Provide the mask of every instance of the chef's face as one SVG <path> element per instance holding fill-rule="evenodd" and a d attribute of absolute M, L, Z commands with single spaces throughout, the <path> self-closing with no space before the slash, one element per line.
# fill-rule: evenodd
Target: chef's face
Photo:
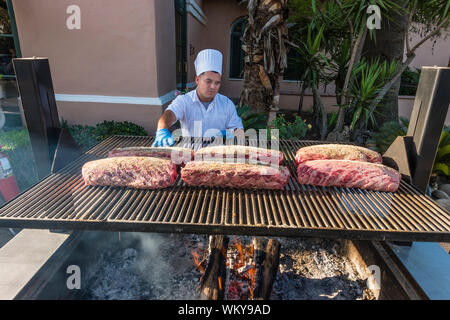
<path fill-rule="evenodd" d="M 218 92 L 221 84 L 221 76 L 219 73 L 208 71 L 203 73 L 199 76 L 196 76 L 195 80 L 197 85 L 197 93 L 201 101 L 206 102 L 211 101 L 215 96 Z"/>

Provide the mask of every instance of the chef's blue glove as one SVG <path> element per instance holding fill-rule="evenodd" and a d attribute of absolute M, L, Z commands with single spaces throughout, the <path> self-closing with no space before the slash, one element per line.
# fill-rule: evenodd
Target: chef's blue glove
<path fill-rule="evenodd" d="M 152 147 L 159 147 L 170 146 L 174 145 L 174 140 L 171 133 L 168 129 L 159 129 L 158 131 L 157 129 L 155 140 L 153 144 L 152 143 Z"/>
<path fill-rule="evenodd" d="M 226 139 L 233 139 L 234 137 L 234 135 L 232 131 L 228 130 L 221 130 L 220 134 L 218 136 L 220 137 L 221 136 L 225 138 Z"/>

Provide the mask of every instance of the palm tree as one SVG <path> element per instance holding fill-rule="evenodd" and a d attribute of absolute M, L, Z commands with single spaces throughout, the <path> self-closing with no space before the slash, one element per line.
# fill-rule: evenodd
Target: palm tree
<path fill-rule="evenodd" d="M 242 41 L 243 43 L 242 48 L 245 54 L 243 75 L 244 83 L 240 98 L 240 104 L 250 106 L 251 110 L 257 112 L 272 112 L 269 116 L 269 123 L 278 109 L 280 93 L 279 90 L 279 77 L 283 74 L 284 70 L 287 66 L 287 53 L 289 44 L 288 37 L 288 30 L 286 23 L 288 17 L 287 0 L 246 0 L 240 2 L 248 5 L 248 21 L 244 32 Z"/>
<path fill-rule="evenodd" d="M 415 57 L 415 52 L 424 42 L 437 36 L 439 32 L 450 25 L 450 0 L 414 0 L 410 1 L 398 0 L 353 0 L 343 1 L 335 0 L 349 13 L 348 20 L 351 31 L 356 37 L 352 50 L 352 54 L 347 71 L 347 76 L 342 91 L 345 102 L 340 107 L 336 126 L 333 132 L 329 134 L 327 139 L 333 141 L 339 132 L 342 132 L 344 125 L 345 108 L 348 104 L 347 97 L 349 97 L 348 91 L 355 79 L 351 77 L 353 68 L 357 65 L 362 55 L 367 32 L 365 11 L 368 5 L 374 3 L 381 7 L 385 16 L 390 19 L 384 19 L 384 26 L 377 34 L 374 30 L 370 30 L 375 40 L 381 34 L 379 41 L 383 43 L 377 45 L 377 50 L 370 47 L 371 38 L 368 41 L 366 56 L 381 56 L 384 60 L 397 63 L 396 72 L 392 74 L 391 79 L 386 79 L 383 87 L 379 89 L 376 96 L 367 108 L 367 114 L 372 115 L 390 90 L 390 94 L 384 102 L 387 106 L 383 121 L 391 119 L 398 119 L 397 101 L 399 80 L 402 74 Z M 414 29 L 413 22 L 425 24 L 420 40 L 415 44 L 410 44 L 409 30 Z M 355 25 L 359 25 L 359 33 L 353 32 Z M 405 59 L 403 59 L 403 45 L 406 45 Z M 387 50 L 383 54 L 383 48 Z M 388 103 L 394 99 L 394 103 Z"/>
<path fill-rule="evenodd" d="M 408 10 L 398 10 L 392 13 L 392 19 L 384 19 L 381 25 L 381 29 L 375 31 L 375 37 L 367 37 L 363 49 L 363 56 L 369 59 L 379 58 L 383 61 L 402 61 L 405 49 L 405 34 L 408 27 Z M 378 123 L 394 121 L 398 122 L 398 94 L 400 87 L 400 76 L 387 93 L 381 104 L 383 107 L 383 112 L 379 112 L 376 118 Z M 409 0 L 393 0 L 400 8 L 406 8 Z"/>

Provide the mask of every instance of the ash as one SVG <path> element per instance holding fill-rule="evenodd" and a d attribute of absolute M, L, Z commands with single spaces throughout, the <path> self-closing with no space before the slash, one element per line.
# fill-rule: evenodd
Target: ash
<path fill-rule="evenodd" d="M 82 290 L 81 299 L 104 300 L 140 300 L 144 299 L 173 300 L 199 300 L 198 286 L 201 274 L 194 262 L 193 253 L 206 257 L 208 248 L 208 235 L 137 233 L 121 233 L 122 237 L 120 242 L 106 249 L 104 253 L 86 277 L 87 286 Z M 279 271 L 273 287 L 271 299 L 278 300 L 321 300 L 326 299 L 349 300 L 374 299 L 374 295 L 367 286 L 366 279 L 362 279 L 349 259 L 339 254 L 341 246 L 340 241 L 311 238 L 277 238 L 281 244 L 281 250 Z M 244 245 L 251 245 L 251 237 L 230 236 L 230 242 L 239 241 Z"/>
<path fill-rule="evenodd" d="M 199 250 L 208 246 L 208 237 L 199 235 L 159 234 L 135 233 L 121 233 L 121 241 L 110 248 L 109 247 L 89 273 L 86 288 L 82 291 L 81 299 L 104 300 L 194 300 L 199 299 L 198 286 L 201 274 L 197 270 L 191 254 L 193 250 Z"/>
<path fill-rule="evenodd" d="M 339 254 L 342 246 L 340 241 L 324 239 L 306 238 L 297 238 L 293 239 L 283 238 L 278 238 L 281 244 L 280 264 L 278 275 L 273 287 L 271 299 L 294 300 L 326 300 L 330 299 L 341 300 L 371 300 L 376 298 L 367 286 L 366 279 L 362 279 L 356 270 L 355 265 L 346 257 Z"/>

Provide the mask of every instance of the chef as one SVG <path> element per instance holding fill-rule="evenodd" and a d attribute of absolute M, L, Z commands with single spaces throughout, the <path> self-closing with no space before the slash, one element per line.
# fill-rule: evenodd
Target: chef
<path fill-rule="evenodd" d="M 195 80 L 197 87 L 193 90 L 186 94 L 180 95 L 175 99 L 171 103 L 160 118 L 158 122 L 155 141 L 152 146 L 170 146 L 174 144 L 174 140 L 168 128 L 179 119 L 180 122 L 183 137 L 213 137 L 222 136 L 227 138 L 235 136 L 240 137 L 244 135 L 242 120 L 237 114 L 235 105 L 230 99 L 225 96 L 218 93 L 221 84 L 222 66 L 222 53 L 213 49 L 206 49 L 199 52 L 194 63 L 196 74 Z"/>

